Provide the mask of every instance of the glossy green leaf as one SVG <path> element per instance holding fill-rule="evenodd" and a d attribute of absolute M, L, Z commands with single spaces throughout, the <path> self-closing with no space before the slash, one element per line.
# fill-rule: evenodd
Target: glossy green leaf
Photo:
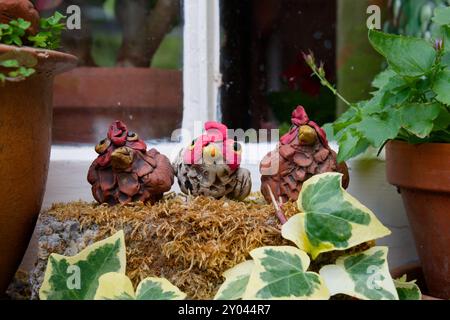
<path fill-rule="evenodd" d="M 364 300 L 398 300 L 398 295 L 387 264 L 387 255 L 388 249 L 385 247 L 374 247 L 364 252 L 338 258 L 335 264 L 322 267 L 319 273 L 322 277 L 331 295 L 343 294 Z"/>
<path fill-rule="evenodd" d="M 250 260 L 242 263 L 226 271 L 223 275 L 226 279 L 219 289 L 214 299 L 217 300 L 237 300 L 242 299 L 246 289 L 252 272 L 254 267 L 254 262 Z"/>
<path fill-rule="evenodd" d="M 404 76 L 413 77 L 421 76 L 430 71 L 433 64 L 436 58 L 436 52 L 430 43 L 422 39 L 396 35 L 388 34 L 382 32 L 371 30 L 369 33 L 369 39 L 373 47 L 386 58 L 391 68 L 396 72 Z"/>
<path fill-rule="evenodd" d="M 373 240 L 389 235 L 391 231 L 384 227 L 372 212 L 342 188 L 342 175 L 338 173 L 325 173 L 311 178 L 304 183 L 297 203 L 300 213 L 290 219 L 282 228 L 283 237 L 294 242 L 300 249 L 310 254 L 314 259 L 321 253 L 336 250 L 345 250 L 365 242 Z"/>
<path fill-rule="evenodd" d="M 251 274 L 247 288 L 243 298 L 252 300 L 259 299 L 295 299 L 304 300 L 309 299 L 316 300 L 329 298 L 328 290 L 326 289 L 320 276 L 316 273 L 306 271 L 310 263 L 310 259 L 306 253 L 294 247 L 286 246 L 281 247 L 265 247 L 253 250 L 250 254 L 254 260 L 255 265 Z"/>
<path fill-rule="evenodd" d="M 99 242 L 95 243 L 83 250 L 78 254 L 72 257 L 66 257 L 61 255 L 55 254 L 50 255 L 45 274 L 43 283 L 40 289 L 39 295 L 41 300 L 93 300 L 99 284 L 99 279 L 104 273 L 115 272 L 125 274 L 126 260 L 124 234 L 121 230 L 111 237 Z"/>

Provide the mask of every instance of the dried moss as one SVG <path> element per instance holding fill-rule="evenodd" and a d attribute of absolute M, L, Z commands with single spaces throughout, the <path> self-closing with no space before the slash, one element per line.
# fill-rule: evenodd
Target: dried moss
<path fill-rule="evenodd" d="M 48 211 L 41 215 L 40 222 L 44 226 L 41 232 L 46 235 L 39 240 L 39 258 L 41 262 L 36 268 L 34 278 L 41 279 L 48 255 L 52 252 L 67 254 L 69 244 L 77 243 L 76 252 L 94 241 L 98 241 L 110 236 L 119 230 L 125 230 L 127 250 L 127 274 L 135 285 L 147 276 L 165 277 L 175 285 L 188 294 L 190 299 L 212 299 L 223 280 L 221 275 L 224 271 L 249 258 L 249 251 L 262 246 L 292 245 L 281 237 L 280 228 L 273 206 L 266 204 L 260 195 L 252 196 L 249 201 L 239 202 L 226 199 L 218 200 L 205 197 L 191 197 L 168 195 L 160 202 L 153 205 L 140 203 L 113 207 L 82 202 L 63 204 L 56 204 Z M 51 236 L 53 222 L 48 221 L 71 222 L 65 229 L 66 234 L 63 238 L 69 238 L 51 245 L 47 238 Z M 332 253 L 321 256 L 317 263 L 312 265 L 313 269 L 335 260 L 341 253 Z M 298 211 L 294 203 L 286 203 L 283 208 L 288 219 Z M 76 236 L 66 230 L 78 228 Z M 61 233 L 61 226 L 58 229 L 52 232 Z"/>

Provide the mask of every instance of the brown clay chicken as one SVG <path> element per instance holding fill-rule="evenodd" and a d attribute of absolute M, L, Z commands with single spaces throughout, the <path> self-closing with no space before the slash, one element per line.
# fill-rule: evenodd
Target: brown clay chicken
<path fill-rule="evenodd" d="M 297 200 L 303 184 L 306 180 L 315 175 L 327 172 L 339 172 L 344 175 L 343 182 L 343 187 L 347 189 L 349 181 L 348 169 L 345 163 L 338 164 L 336 158 L 336 154 L 329 146 L 327 141 L 325 132 L 315 123 L 309 119 L 303 107 L 299 106 L 292 114 L 292 127 L 289 133 L 288 133 L 281 138 L 276 150 L 271 152 L 265 156 L 260 165 L 261 179 L 261 191 L 267 202 L 272 203 L 269 187 L 276 200 L 280 199 L 284 202 Z"/>
<path fill-rule="evenodd" d="M 88 173 L 88 180 L 92 187 L 92 192 L 95 199 L 100 203 L 106 203 L 112 205 L 120 203 L 124 204 L 137 201 L 150 202 L 152 203 L 161 199 L 164 193 L 170 190 L 174 180 L 174 173 L 170 162 L 168 158 L 160 153 L 155 149 L 148 151 L 145 143 L 139 139 L 138 135 L 128 130 L 125 124 L 120 121 L 115 121 L 110 127 L 106 138 L 97 145 L 95 149 L 99 156 L 92 164 Z"/>

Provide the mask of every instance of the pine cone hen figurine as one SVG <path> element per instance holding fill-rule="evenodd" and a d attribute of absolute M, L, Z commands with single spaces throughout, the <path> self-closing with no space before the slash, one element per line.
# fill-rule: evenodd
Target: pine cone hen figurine
<path fill-rule="evenodd" d="M 289 132 L 281 138 L 276 150 L 271 152 L 264 157 L 260 164 L 261 180 L 261 191 L 267 202 L 272 203 L 269 187 L 277 201 L 280 197 L 283 202 L 292 201 L 297 201 L 304 182 L 315 175 L 328 172 L 338 172 L 343 174 L 343 187 L 347 189 L 349 182 L 349 176 L 347 167 L 345 163 L 338 164 L 336 158 L 336 154 L 329 146 L 324 130 L 314 122 L 310 121 L 303 107 L 300 106 L 293 112 L 291 121 L 293 126 Z"/>
<path fill-rule="evenodd" d="M 240 167 L 241 157 L 241 145 L 233 140 L 227 138 L 227 127 L 221 123 L 213 122 L 207 122 L 205 125 L 206 132 L 197 139 L 193 140 L 190 146 L 181 150 L 173 165 L 181 191 L 186 194 L 210 196 L 216 198 L 226 197 L 236 200 L 243 200 L 248 196 L 251 190 L 251 175 L 249 171 Z"/>
<path fill-rule="evenodd" d="M 128 130 L 125 124 L 120 121 L 115 121 L 110 127 L 106 139 L 102 140 L 95 148 L 99 156 L 91 165 L 88 174 L 88 180 L 92 187 L 92 192 L 95 199 L 100 203 L 106 203 L 110 205 L 119 204 L 125 204 L 137 201 L 149 202 L 153 203 L 161 199 L 164 193 L 170 190 L 174 182 L 174 173 L 170 162 L 168 158 L 160 153 L 155 149 L 148 151 L 145 143 L 139 139 L 138 135 Z"/>

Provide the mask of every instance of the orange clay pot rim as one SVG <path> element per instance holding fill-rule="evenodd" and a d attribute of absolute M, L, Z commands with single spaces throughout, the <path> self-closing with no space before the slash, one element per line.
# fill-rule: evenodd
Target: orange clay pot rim
<path fill-rule="evenodd" d="M 427 142 L 414 144 L 406 141 L 400 140 L 391 140 L 387 142 L 390 143 L 396 143 L 406 145 L 408 145 L 412 147 L 431 146 L 435 146 L 450 147 L 450 142 L 444 143 L 446 142 Z"/>
<path fill-rule="evenodd" d="M 54 74 L 56 74 L 64 72 L 74 68 L 78 64 L 78 59 L 76 56 L 58 51 L 50 50 L 46 49 L 23 46 L 22 47 L 3 44 L 0 44 L 0 55 L 13 51 L 20 52 L 24 52 L 28 53 L 32 55 L 38 60 L 38 64 L 34 68 L 40 71 L 50 71 Z"/>

